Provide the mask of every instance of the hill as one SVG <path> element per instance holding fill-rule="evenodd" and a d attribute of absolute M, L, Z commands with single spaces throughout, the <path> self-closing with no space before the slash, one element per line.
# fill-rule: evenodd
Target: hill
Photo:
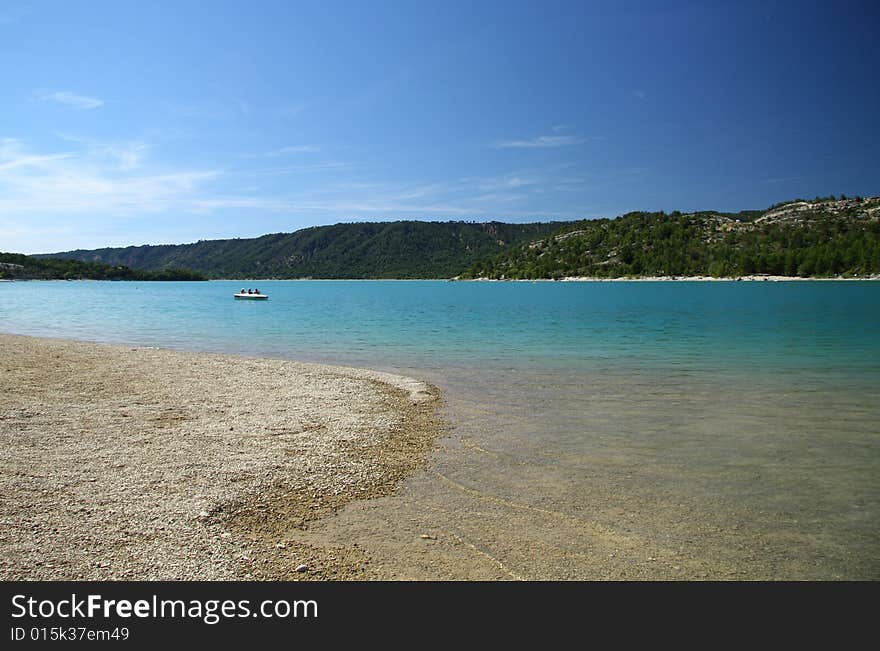
<path fill-rule="evenodd" d="M 84 262 L 76 260 L 47 258 L 40 258 L 12 253 L 0 253 L 0 279 L 11 280 L 78 280 L 82 279 L 105 280 L 155 280 L 159 281 L 184 280 L 206 280 L 205 276 L 183 269 L 169 269 L 153 272 L 134 270 L 126 266 Z"/>
<path fill-rule="evenodd" d="M 126 266 L 141 270 L 157 271 L 173 267 L 185 267 L 214 278 L 448 278 L 458 274 L 480 260 L 522 243 L 546 236 L 560 227 L 562 222 L 529 224 L 399 221 L 395 222 L 353 223 L 308 228 L 292 233 L 278 233 L 250 239 L 209 240 L 180 245 L 150 245 L 54 253 L 51 257 Z"/>
<path fill-rule="evenodd" d="M 612 219 L 586 220 L 565 225 L 548 237 L 538 239 L 474 264 L 460 277 L 465 278 L 530 279 L 576 277 L 687 276 L 709 275 L 723 277 L 757 274 L 797 276 L 855 276 L 880 273 L 880 197 L 847 199 L 830 197 L 810 201 L 798 200 L 776 205 L 767 210 L 724 213 L 711 211 L 694 213 L 634 212 Z"/>

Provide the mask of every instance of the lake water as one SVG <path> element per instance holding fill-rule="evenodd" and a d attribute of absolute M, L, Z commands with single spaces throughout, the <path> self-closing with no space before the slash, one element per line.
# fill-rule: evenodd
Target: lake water
<path fill-rule="evenodd" d="M 442 440 L 426 471 L 413 478 L 399 495 L 352 506 L 311 535 L 332 542 L 358 537 L 389 575 L 401 578 L 880 578 L 880 282 L 745 282 L 465 283 L 434 281 L 258 281 L 269 302 L 233 301 L 232 294 L 250 281 L 204 283 L 0 282 L 0 332 L 320 361 L 398 371 L 433 382 L 443 388 L 452 435 Z"/>

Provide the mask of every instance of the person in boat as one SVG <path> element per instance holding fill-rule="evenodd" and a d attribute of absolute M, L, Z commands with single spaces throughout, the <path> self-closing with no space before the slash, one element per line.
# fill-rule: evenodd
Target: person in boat
<path fill-rule="evenodd" d="M 259 289 L 255 289 L 254 292 L 254 294 L 259 295 L 260 293 Z"/>
<path fill-rule="evenodd" d="M 240 294 L 244 294 L 245 292 L 245 288 L 243 288 L 240 290 Z"/>
<path fill-rule="evenodd" d="M 248 294 L 252 294 L 253 293 L 251 288 L 248 288 L 247 292 Z"/>

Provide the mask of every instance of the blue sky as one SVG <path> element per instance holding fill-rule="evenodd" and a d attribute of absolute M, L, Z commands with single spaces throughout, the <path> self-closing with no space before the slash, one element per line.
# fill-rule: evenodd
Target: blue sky
<path fill-rule="evenodd" d="M 0 251 L 32 252 L 251 236 L 337 222 L 394 219 L 538 221 L 618 215 L 630 210 L 752 209 L 798 196 L 880 194 L 880 45 L 880 10 L 875 2 L 439 2 L 162 2 L 0 1 Z"/>

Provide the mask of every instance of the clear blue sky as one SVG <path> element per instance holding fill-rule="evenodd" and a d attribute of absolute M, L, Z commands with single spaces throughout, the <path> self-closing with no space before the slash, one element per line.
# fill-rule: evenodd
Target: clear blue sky
<path fill-rule="evenodd" d="M 880 6 L 875 2 L 452 2 L 292 2 L 82 1 L 26 2 L 0 0 L 0 250 L 30 252 L 260 235 L 343 221 L 399 219 L 528 221 L 613 216 L 632 210 L 753 209 L 798 196 L 880 194 Z"/>

